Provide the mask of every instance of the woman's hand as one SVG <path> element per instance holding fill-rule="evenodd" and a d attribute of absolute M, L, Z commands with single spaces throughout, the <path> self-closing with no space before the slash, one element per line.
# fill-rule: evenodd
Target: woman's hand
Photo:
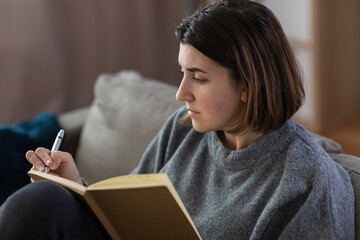
<path fill-rule="evenodd" d="M 25 156 L 28 161 L 33 165 L 32 169 L 43 172 L 45 171 L 45 166 L 48 166 L 50 170 L 49 174 L 59 176 L 71 180 L 80 184 L 82 183 L 79 172 L 76 166 L 73 158 L 71 154 L 66 152 L 59 151 L 55 151 L 50 154 L 50 150 L 40 147 L 33 151 L 31 150 L 27 152 Z"/>

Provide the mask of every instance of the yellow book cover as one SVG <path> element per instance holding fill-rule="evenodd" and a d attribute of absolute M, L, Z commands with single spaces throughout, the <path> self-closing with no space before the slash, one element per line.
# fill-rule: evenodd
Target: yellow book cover
<path fill-rule="evenodd" d="M 146 174 L 122 176 L 111 178 L 98 182 L 86 187 L 72 181 L 63 178 L 33 170 L 30 170 L 27 174 L 35 180 L 48 180 L 59 184 L 69 189 L 83 199 L 92 210 L 112 238 L 124 240 L 133 239 L 154 239 L 158 240 L 167 239 L 178 240 L 193 239 L 201 239 L 190 216 L 167 175 L 165 174 Z"/>

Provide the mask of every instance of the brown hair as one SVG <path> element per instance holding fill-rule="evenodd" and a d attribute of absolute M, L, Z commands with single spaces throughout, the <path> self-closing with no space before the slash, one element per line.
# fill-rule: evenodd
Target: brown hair
<path fill-rule="evenodd" d="M 180 42 L 191 45 L 211 59 L 230 70 L 231 76 L 236 83 L 245 82 L 247 93 L 247 100 L 241 108 L 242 117 L 231 132 L 240 133 L 250 130 L 265 133 L 278 129 L 301 107 L 305 96 L 302 80 L 295 57 L 281 26 L 275 15 L 266 7 L 258 3 L 247 0 L 224 0 L 216 2 L 196 11 L 193 15 L 185 18 L 178 26 L 175 33 Z M 186 115 L 182 122 L 191 122 L 191 118 Z"/>

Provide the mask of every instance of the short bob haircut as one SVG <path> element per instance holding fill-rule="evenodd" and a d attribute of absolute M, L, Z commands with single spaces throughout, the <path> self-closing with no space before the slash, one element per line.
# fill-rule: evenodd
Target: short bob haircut
<path fill-rule="evenodd" d="M 245 0 L 224 0 L 218 1 L 198 10 L 190 16 L 183 19 L 177 28 L 175 33 L 178 40 L 182 43 L 191 45 L 206 56 L 229 70 L 234 83 L 245 82 L 247 93 L 247 100 L 241 108 L 242 117 L 229 133 L 239 134 L 251 131 L 266 133 L 276 130 L 283 126 L 301 106 L 305 97 L 303 84 L 295 56 L 276 16 L 266 7 L 256 2 Z M 191 118 L 187 115 L 180 121 L 191 123 Z"/>

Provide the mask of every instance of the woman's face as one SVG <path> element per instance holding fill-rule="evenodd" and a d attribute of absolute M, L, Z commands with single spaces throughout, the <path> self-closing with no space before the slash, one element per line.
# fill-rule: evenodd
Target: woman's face
<path fill-rule="evenodd" d="M 236 84 L 231 80 L 229 70 L 204 55 L 192 46 L 188 44 L 181 43 L 178 58 L 179 64 L 183 73 L 183 78 L 176 95 L 177 100 L 186 102 L 188 113 L 192 120 L 192 124 L 195 130 L 202 132 L 222 130 L 225 131 L 232 129 L 240 117 L 240 111 L 241 103 L 246 101 L 247 97 L 245 88 L 243 84 Z"/>

